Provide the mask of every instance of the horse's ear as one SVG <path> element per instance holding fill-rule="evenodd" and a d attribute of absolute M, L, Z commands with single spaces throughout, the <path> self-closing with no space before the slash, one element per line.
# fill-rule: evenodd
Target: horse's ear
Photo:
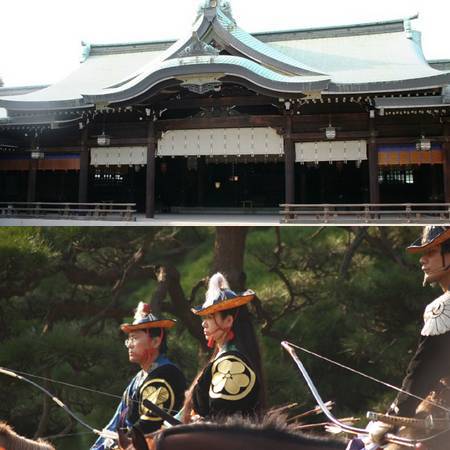
<path fill-rule="evenodd" d="M 118 437 L 120 450 L 131 450 L 132 448 L 132 441 L 128 436 L 127 430 L 123 428 L 119 428 L 118 431 Z"/>
<path fill-rule="evenodd" d="M 146 440 L 143 433 L 137 428 L 133 427 L 131 431 L 132 440 L 134 447 L 135 450 L 149 450 L 147 444 Z"/>

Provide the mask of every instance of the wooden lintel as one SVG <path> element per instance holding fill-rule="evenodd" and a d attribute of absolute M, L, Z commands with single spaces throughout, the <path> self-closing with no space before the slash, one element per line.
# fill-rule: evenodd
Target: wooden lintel
<path fill-rule="evenodd" d="M 278 99 L 265 96 L 234 96 L 232 97 L 197 98 L 176 100 L 172 100 L 155 104 L 156 107 L 162 108 L 166 108 L 170 110 L 178 110 L 214 107 L 233 106 L 253 106 L 277 104 L 279 103 Z"/>
<path fill-rule="evenodd" d="M 325 134 L 322 130 L 322 132 L 314 132 L 296 133 L 292 133 L 290 137 L 292 140 L 300 142 L 309 142 L 322 141 L 326 140 Z M 367 139 L 369 135 L 369 131 L 338 131 L 336 140 L 350 140 Z"/>
<path fill-rule="evenodd" d="M 271 127 L 275 128 L 282 127 L 285 122 L 285 118 L 281 116 L 265 115 L 267 116 L 241 116 L 237 117 L 203 118 L 171 119 L 157 121 L 157 130 L 161 131 L 183 129 L 202 129 L 225 128 L 263 127 Z"/>
<path fill-rule="evenodd" d="M 343 113 L 321 114 L 302 114 L 293 116 L 294 124 L 300 123 L 321 123 L 325 122 L 327 123 L 331 120 L 332 123 L 353 122 L 368 123 L 369 119 L 368 113 L 355 112 L 357 113 Z"/>

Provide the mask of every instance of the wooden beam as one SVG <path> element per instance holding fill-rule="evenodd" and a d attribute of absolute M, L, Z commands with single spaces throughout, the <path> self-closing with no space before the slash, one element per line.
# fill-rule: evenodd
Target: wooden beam
<path fill-rule="evenodd" d="M 356 123 L 356 122 L 367 123 L 369 119 L 367 112 L 359 112 L 355 113 L 331 113 L 331 119 L 333 124 L 345 122 Z M 330 114 L 329 113 L 325 114 L 302 114 L 293 116 L 293 120 L 294 126 L 300 123 L 310 124 L 311 123 L 315 123 L 319 124 L 326 123 L 328 124 L 330 120 Z"/>
<path fill-rule="evenodd" d="M 226 128 L 262 127 L 271 127 L 276 128 L 285 126 L 285 120 L 283 116 L 266 115 L 268 116 L 238 116 L 214 118 L 195 118 L 175 119 L 159 120 L 156 129 L 157 131 L 161 131 L 185 129 L 203 129 Z"/>
<path fill-rule="evenodd" d="M 285 127 L 284 142 L 285 164 L 285 199 L 286 203 L 290 204 L 295 203 L 295 147 L 294 142 L 292 138 L 292 116 L 287 116 L 285 119 L 286 123 Z"/>
<path fill-rule="evenodd" d="M 323 141 L 327 140 L 324 131 L 316 132 L 292 133 L 291 135 L 292 139 L 297 142 L 310 142 Z M 368 131 L 339 131 L 338 129 L 336 141 L 343 140 L 351 140 L 368 139 L 369 135 Z"/>
<path fill-rule="evenodd" d="M 159 108 L 166 108 L 170 110 L 178 110 L 215 107 L 232 106 L 251 106 L 270 105 L 272 104 L 279 105 L 278 98 L 272 98 L 264 96 L 233 96 L 231 97 L 219 97 L 197 98 L 189 98 L 170 100 L 159 103 L 155 103 L 155 106 Z"/>
<path fill-rule="evenodd" d="M 141 138 L 137 138 L 133 137 L 127 138 L 121 137 L 123 138 L 111 138 L 110 141 L 110 146 L 114 147 L 115 146 L 146 146 L 148 141 L 146 137 Z M 97 141 L 96 139 L 89 139 L 88 144 L 91 147 L 96 147 L 98 146 Z"/>
<path fill-rule="evenodd" d="M 87 126 L 81 131 L 80 163 L 79 182 L 78 203 L 86 203 L 88 200 L 88 184 L 89 172 L 90 152 L 90 148 L 88 144 L 88 131 Z"/>
<path fill-rule="evenodd" d="M 367 146 L 368 156 L 369 184 L 369 188 L 370 202 L 376 204 L 380 203 L 380 194 L 378 178 L 378 159 L 377 140 L 376 133 L 375 118 L 370 119 L 368 147 Z"/>
<path fill-rule="evenodd" d="M 402 144 L 414 144 L 418 142 L 419 136 L 413 137 L 409 136 L 405 137 L 389 137 L 377 136 L 377 145 Z M 446 136 L 435 136 L 427 135 L 427 137 L 433 141 L 440 142 L 444 142 Z"/>
<path fill-rule="evenodd" d="M 36 200 L 36 187 L 37 177 L 38 161 L 34 159 L 30 159 L 30 167 L 28 175 L 27 199 L 27 202 L 35 202 Z"/>
<path fill-rule="evenodd" d="M 444 136 L 443 142 L 444 158 L 443 170 L 444 196 L 444 202 L 449 203 L 450 197 L 450 123 L 445 123 L 443 132 Z"/>
<path fill-rule="evenodd" d="M 147 218 L 153 218 L 155 214 L 155 173 L 156 175 L 155 167 L 156 163 L 155 161 L 156 153 L 157 141 L 155 133 L 155 123 L 151 117 L 148 125 L 147 144 L 147 156 L 146 179 L 146 202 L 145 213 Z"/>
<path fill-rule="evenodd" d="M 30 163 L 28 176 L 27 197 L 27 202 L 36 202 L 36 186 L 37 180 L 38 160 L 34 159 L 30 159 Z M 36 139 L 37 139 L 34 135 L 31 137 L 30 148 L 32 149 L 36 149 Z"/>

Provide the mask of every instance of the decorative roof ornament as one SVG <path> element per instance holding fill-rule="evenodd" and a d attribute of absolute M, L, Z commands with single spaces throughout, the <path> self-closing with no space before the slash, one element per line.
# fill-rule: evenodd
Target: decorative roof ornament
<path fill-rule="evenodd" d="M 181 58 L 185 57 L 200 56 L 216 56 L 220 54 L 220 50 L 211 45 L 204 42 L 199 38 L 198 33 L 194 30 L 192 37 L 191 43 L 177 54 L 177 57 L 181 57 Z"/>
<path fill-rule="evenodd" d="M 82 47 L 80 59 L 80 63 L 84 63 L 88 58 L 90 54 L 91 50 L 91 46 L 90 44 L 83 41 L 81 43 Z"/>
<path fill-rule="evenodd" d="M 419 14 L 418 13 L 413 16 L 404 18 L 403 22 L 404 24 L 404 28 L 406 35 L 408 39 L 413 39 L 413 30 L 412 26 L 411 21 L 419 18 Z"/>
<path fill-rule="evenodd" d="M 445 104 L 450 103 L 450 85 L 446 85 L 448 86 L 443 87 L 442 91 L 443 99 L 443 103 Z"/>
<path fill-rule="evenodd" d="M 222 0 L 220 3 L 220 8 L 224 15 L 225 14 L 236 26 L 236 22 L 232 14 L 231 2 L 227 0 Z"/>
<path fill-rule="evenodd" d="M 236 24 L 235 20 L 232 15 L 231 2 L 228 0 L 205 0 L 199 8 L 196 20 L 205 13 L 205 10 L 216 10 L 220 9 L 223 14 L 224 14 L 232 21 Z"/>

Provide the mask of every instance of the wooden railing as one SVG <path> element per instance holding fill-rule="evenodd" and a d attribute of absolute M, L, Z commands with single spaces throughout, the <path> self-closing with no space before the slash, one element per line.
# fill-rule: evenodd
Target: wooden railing
<path fill-rule="evenodd" d="M 399 204 L 280 204 L 281 222 L 286 223 L 397 223 L 450 223 L 450 203 L 403 203 Z"/>
<path fill-rule="evenodd" d="M 44 217 L 60 219 L 68 219 L 77 218 L 91 220 L 111 220 L 118 219 L 130 221 L 136 220 L 135 214 L 136 212 L 136 204 L 132 203 L 112 203 L 108 202 L 98 203 L 65 203 L 43 202 L 0 202 L 0 218 L 29 217 Z"/>

